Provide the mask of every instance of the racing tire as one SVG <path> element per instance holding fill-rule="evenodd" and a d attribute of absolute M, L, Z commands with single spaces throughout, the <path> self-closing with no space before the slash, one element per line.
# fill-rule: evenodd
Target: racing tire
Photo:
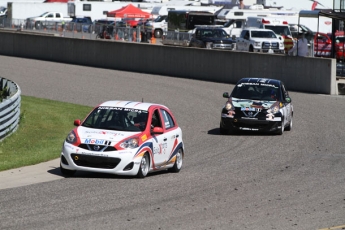
<path fill-rule="evenodd" d="M 60 164 L 60 170 L 63 176 L 68 177 L 72 177 L 76 172 L 76 170 L 69 170 L 62 167 L 61 162 Z"/>
<path fill-rule="evenodd" d="M 292 119 L 292 117 L 288 125 L 285 129 L 287 131 L 291 131 L 293 122 Z"/>
<path fill-rule="evenodd" d="M 228 130 L 220 127 L 220 129 L 219 130 L 221 135 L 227 135 L 228 134 Z"/>
<path fill-rule="evenodd" d="M 161 38 L 162 36 L 162 30 L 161 30 L 158 29 L 154 31 L 154 37 L 157 38 Z"/>
<path fill-rule="evenodd" d="M 281 127 L 278 131 L 277 129 L 277 133 L 278 135 L 282 135 L 284 131 L 285 127 L 284 128 L 284 123 L 282 120 L 281 125 Z M 282 117 L 282 119 L 283 119 L 283 118 Z"/>
<path fill-rule="evenodd" d="M 231 129 L 233 128 L 227 129 L 222 128 L 221 123 L 220 126 L 219 131 L 221 135 L 231 135 L 235 134 L 235 130 Z"/>
<path fill-rule="evenodd" d="M 180 148 L 176 154 L 176 160 L 173 167 L 168 169 L 168 171 L 173 173 L 177 173 L 181 170 L 183 163 L 183 152 L 181 148 Z"/>
<path fill-rule="evenodd" d="M 221 122 L 220 125 L 219 131 L 221 135 L 225 135 L 228 134 L 228 130 L 223 128 L 222 127 Z"/>
<path fill-rule="evenodd" d="M 253 46 L 250 46 L 249 48 L 249 52 L 254 52 Z"/>
<path fill-rule="evenodd" d="M 141 160 L 137 176 L 138 178 L 142 178 L 146 177 L 149 171 L 150 166 L 150 162 L 149 155 L 146 153 L 145 153 Z"/>

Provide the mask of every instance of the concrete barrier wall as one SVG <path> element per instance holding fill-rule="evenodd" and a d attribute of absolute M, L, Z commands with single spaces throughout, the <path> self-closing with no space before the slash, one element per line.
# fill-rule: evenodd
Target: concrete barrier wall
<path fill-rule="evenodd" d="M 326 94 L 336 94 L 336 66 L 335 59 L 328 59 L 284 56 L 278 55 L 215 50 L 165 46 L 142 43 L 135 43 L 105 40 L 91 40 L 27 34 L 20 32 L 0 32 L 0 54 L 5 55 L 82 65 L 162 75 L 185 78 L 228 83 L 235 83 L 242 77 L 260 77 L 280 79 L 284 82 L 288 90 L 306 92 Z"/>

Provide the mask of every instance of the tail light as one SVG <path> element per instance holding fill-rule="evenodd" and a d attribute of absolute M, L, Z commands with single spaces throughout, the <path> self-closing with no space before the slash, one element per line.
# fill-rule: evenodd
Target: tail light
<path fill-rule="evenodd" d="M 270 24 L 270 21 L 263 19 L 262 18 L 262 23 L 265 24 Z"/>

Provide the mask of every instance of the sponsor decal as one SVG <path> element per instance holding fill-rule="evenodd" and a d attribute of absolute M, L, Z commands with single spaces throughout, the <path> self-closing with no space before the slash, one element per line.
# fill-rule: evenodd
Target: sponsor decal
<path fill-rule="evenodd" d="M 80 154 L 92 156 L 95 156 L 108 157 L 109 155 L 101 153 L 97 153 L 87 152 L 81 152 Z"/>
<path fill-rule="evenodd" d="M 241 130 L 246 130 L 253 131 L 257 131 L 260 129 L 254 128 L 240 127 Z"/>
<path fill-rule="evenodd" d="M 74 147 L 69 144 L 65 144 L 65 148 L 67 149 L 74 150 Z"/>
<path fill-rule="evenodd" d="M 124 136 L 124 134 L 119 132 L 109 131 L 92 131 L 86 130 L 85 133 L 88 134 L 100 134 L 109 135 L 120 136 Z M 90 137 L 90 135 L 87 136 Z"/>
<path fill-rule="evenodd" d="M 256 111 L 256 108 L 246 107 L 241 107 L 241 111 Z"/>
<path fill-rule="evenodd" d="M 102 145 L 106 142 L 104 140 L 94 139 L 85 139 L 84 143 L 87 144 L 93 144 Z"/>
<path fill-rule="evenodd" d="M 164 154 L 166 153 L 167 145 L 168 147 L 167 143 L 160 143 L 162 144 L 157 145 L 159 146 L 153 147 L 153 154 Z"/>
<path fill-rule="evenodd" d="M 131 154 L 133 152 L 129 151 L 117 151 L 118 154 Z"/>
<path fill-rule="evenodd" d="M 254 120 L 258 120 L 258 118 L 246 117 L 240 117 L 243 119 L 249 119 Z M 236 120 L 235 122 L 237 122 Z"/>
<path fill-rule="evenodd" d="M 141 139 L 143 142 L 147 140 L 147 137 L 145 133 L 141 138 Z"/>

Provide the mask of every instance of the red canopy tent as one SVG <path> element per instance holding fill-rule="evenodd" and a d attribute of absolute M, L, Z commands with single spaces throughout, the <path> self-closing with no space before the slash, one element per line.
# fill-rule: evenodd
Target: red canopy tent
<path fill-rule="evenodd" d="M 126 18 L 151 18 L 151 14 L 141 10 L 141 9 L 136 7 L 131 4 L 128 5 L 117 10 L 111 11 L 107 13 L 107 17 Z"/>

